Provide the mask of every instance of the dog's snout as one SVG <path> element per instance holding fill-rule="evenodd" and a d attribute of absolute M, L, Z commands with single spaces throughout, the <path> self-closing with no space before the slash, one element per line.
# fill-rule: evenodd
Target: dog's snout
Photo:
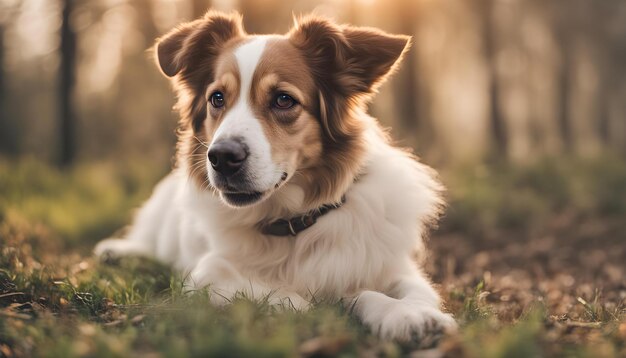
<path fill-rule="evenodd" d="M 248 151 L 244 144 L 237 140 L 233 139 L 224 139 L 213 144 L 210 148 L 208 154 L 208 158 L 213 169 L 224 176 L 230 176 L 236 173 L 242 166 L 248 156 Z"/>

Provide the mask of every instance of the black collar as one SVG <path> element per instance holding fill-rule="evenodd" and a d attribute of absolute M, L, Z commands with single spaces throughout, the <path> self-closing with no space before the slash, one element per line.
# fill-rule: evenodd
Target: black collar
<path fill-rule="evenodd" d="M 277 236 L 295 236 L 304 230 L 315 224 L 318 218 L 326 214 L 332 210 L 340 207 L 345 203 L 346 199 L 345 194 L 338 203 L 321 205 L 322 206 L 303 215 L 290 218 L 291 219 L 279 219 L 270 223 L 261 225 L 261 231 L 263 234 Z"/>

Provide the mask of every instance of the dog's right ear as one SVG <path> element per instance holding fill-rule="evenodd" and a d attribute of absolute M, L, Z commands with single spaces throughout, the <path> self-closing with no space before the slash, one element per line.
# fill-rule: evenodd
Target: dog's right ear
<path fill-rule="evenodd" d="M 183 65 L 183 61 L 180 56 L 184 41 L 199 25 L 202 20 L 196 20 L 196 21 L 185 23 L 174 29 L 164 36 L 157 40 L 156 49 L 156 58 L 161 70 L 166 76 L 171 77 L 175 76 L 181 69 Z"/>
<path fill-rule="evenodd" d="M 172 77 L 188 68 L 193 68 L 194 64 L 199 64 L 205 61 L 209 57 L 217 55 L 222 45 L 231 39 L 245 34 L 243 29 L 241 16 L 237 13 L 227 14 L 209 11 L 203 18 L 180 25 L 158 40 L 155 47 L 156 57 L 159 67 L 166 76 Z"/>

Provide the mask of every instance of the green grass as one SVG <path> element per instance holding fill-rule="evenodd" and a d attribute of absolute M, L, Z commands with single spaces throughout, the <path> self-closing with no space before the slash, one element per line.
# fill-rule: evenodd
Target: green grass
<path fill-rule="evenodd" d="M 33 159 L 25 159 L 18 162 L 11 162 L 0 159 L 0 217 L 15 215 L 32 223 L 40 223 L 51 229 L 61 243 L 72 245 L 92 243 L 120 228 L 130 221 L 132 208 L 136 207 L 150 192 L 152 187 L 162 172 L 148 166 L 140 167 L 117 163 L 103 163 L 96 165 L 80 165 L 67 171 L 58 170 Z"/>
<path fill-rule="evenodd" d="M 544 159 L 528 166 L 515 166 L 504 164 L 492 166 L 480 165 L 464 166 L 447 171 L 444 176 L 447 185 L 451 190 L 449 195 L 450 205 L 445 222 L 446 229 L 460 231 L 475 237 L 493 236 L 506 231 L 513 231 L 522 234 L 527 234 L 533 230 L 545 227 L 556 214 L 570 211 L 580 216 L 600 216 L 608 218 L 620 218 L 626 216 L 626 166 L 623 159 L 610 156 L 599 159 Z"/>
<path fill-rule="evenodd" d="M 57 278 L 55 272 L 43 268 L 29 269 L 21 263 L 20 258 L 10 253 L 2 258 L 4 268 L 0 273 L 0 281 L 7 290 L 20 295 L 0 297 L 0 302 L 5 308 L 0 314 L 0 341 L 18 355 L 29 356 L 73 357 L 94 355 L 104 357 L 126 356 L 131 353 L 159 352 L 165 356 L 258 356 L 265 357 L 290 356 L 301 349 L 301 344 L 309 340 L 321 340 L 324 349 L 354 355 L 365 332 L 339 305 L 317 305 L 312 311 L 299 314 L 271 306 L 264 301 L 254 302 L 241 297 L 222 309 L 210 306 L 208 292 L 184 293 L 181 277 L 152 260 L 135 258 L 123 259 L 114 265 L 101 264 L 90 258 L 61 268 L 74 274 Z M 314 350 L 319 349 L 312 341 Z"/>
<path fill-rule="evenodd" d="M 32 160 L 18 162 L 0 161 L 0 356 L 83 357 L 123 357 L 151 354 L 158 357 L 207 356 L 224 357 L 361 356 L 367 354 L 381 356 L 403 356 L 418 348 L 419 343 L 404 345 L 378 340 L 339 304 L 317 303 L 310 312 L 297 313 L 270 306 L 264 300 L 253 302 L 242 296 L 224 308 L 211 307 L 207 292 L 184 293 L 181 275 L 149 259 L 127 258 L 113 264 L 100 263 L 87 253 L 97 239 L 104 237 L 129 222 L 133 208 L 147 196 L 160 173 L 152 169 L 130 170 L 106 164 L 82 166 L 63 173 Z M 444 173 L 451 205 L 440 231 L 461 235 L 477 242 L 487 237 L 498 239 L 504 232 L 522 236 L 549 229 L 554 218 L 569 212 L 577 218 L 591 218 L 611 222 L 626 216 L 626 164 L 614 158 L 592 161 L 545 161 L 525 167 L 467 167 Z M 626 354 L 626 314 L 624 302 L 605 297 L 599 287 L 591 297 L 580 294 L 574 286 L 569 293 L 579 298 L 565 317 L 556 316 L 539 296 L 530 304 L 496 302 L 492 291 L 500 288 L 479 280 L 469 285 L 460 280 L 441 289 L 444 299 L 461 324 L 460 333 L 443 338 L 437 348 L 444 356 L 491 357 L 531 357 L 546 356 L 611 357 Z M 502 304 L 510 304 L 519 314 L 502 316 Z M 434 273 L 443 270 L 444 263 L 436 261 Z M 508 273 L 493 271 L 494 276 Z"/>

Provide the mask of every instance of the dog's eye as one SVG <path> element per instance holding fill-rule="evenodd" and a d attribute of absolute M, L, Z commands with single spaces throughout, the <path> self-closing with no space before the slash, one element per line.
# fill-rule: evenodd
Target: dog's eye
<path fill-rule="evenodd" d="M 297 101 L 292 97 L 284 93 L 281 93 L 277 95 L 273 101 L 272 105 L 274 108 L 281 109 L 289 109 L 293 107 L 293 106 L 297 104 Z"/>
<path fill-rule="evenodd" d="M 224 106 L 225 102 L 224 95 L 222 92 L 217 91 L 213 93 L 212 93 L 210 97 L 209 96 L 209 101 L 214 108 L 220 108 Z"/>

